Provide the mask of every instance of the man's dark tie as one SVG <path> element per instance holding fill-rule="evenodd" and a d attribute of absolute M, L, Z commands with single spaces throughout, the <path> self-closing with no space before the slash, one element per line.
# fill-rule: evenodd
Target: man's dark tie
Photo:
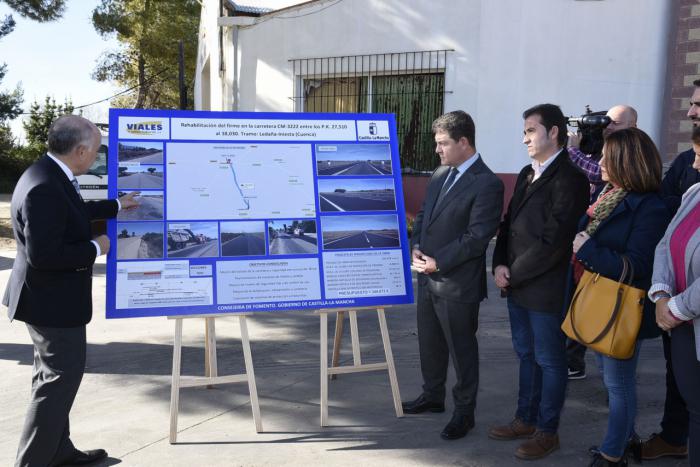
<path fill-rule="evenodd" d="M 452 167 L 445 182 L 442 187 L 435 205 L 438 206 L 443 199 L 450 188 L 454 182 L 456 175 L 460 172 L 456 168 Z"/>
<path fill-rule="evenodd" d="M 72 178 L 71 182 L 77 193 L 80 198 L 82 199 L 79 183 L 76 178 Z"/>

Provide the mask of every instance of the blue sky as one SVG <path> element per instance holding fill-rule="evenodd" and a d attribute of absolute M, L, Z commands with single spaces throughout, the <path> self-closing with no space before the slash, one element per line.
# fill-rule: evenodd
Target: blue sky
<path fill-rule="evenodd" d="M 151 165 L 134 163 L 132 166 L 127 163 L 120 163 L 120 167 L 128 167 L 127 172 L 133 173 L 142 172 L 146 172 L 147 174 L 149 168 L 155 168 L 157 173 L 163 173 L 163 165 Z"/>
<path fill-rule="evenodd" d="M 325 216 L 321 218 L 322 231 L 360 231 L 373 230 L 394 229 L 398 230 L 398 221 L 396 215 L 374 215 L 344 216 Z"/>
<path fill-rule="evenodd" d="M 237 222 L 231 221 L 233 222 L 221 222 L 221 232 L 240 233 L 265 233 L 265 225 L 263 221 L 249 221 Z"/>
<path fill-rule="evenodd" d="M 332 145 L 328 144 L 316 145 L 316 159 L 321 161 L 330 160 L 390 160 L 391 156 L 391 152 L 389 144 L 338 144 Z M 336 150 L 327 151 L 332 148 Z"/>
<path fill-rule="evenodd" d="M 7 63 L 8 73 L 0 84 L 0 89 L 6 90 L 13 89 L 20 81 L 24 90 L 24 108 L 26 112 L 35 99 L 42 104 L 47 94 L 53 96 L 61 104 L 67 96 L 75 106 L 90 103 L 111 96 L 120 90 L 108 83 L 102 83 L 92 80 L 91 74 L 102 51 L 119 48 L 116 39 L 104 40 L 94 30 L 90 17 L 99 0 L 68 0 L 64 17 L 54 22 L 42 23 L 24 19 L 0 1 L 0 19 L 11 13 L 17 23 L 14 31 L 0 40 L 0 63 Z M 93 121 L 106 122 L 109 102 L 84 109 L 84 116 Z M 20 116 L 10 124 L 16 137 L 23 133 Z"/>
<path fill-rule="evenodd" d="M 192 231 L 195 235 L 202 234 L 209 238 L 218 238 L 218 222 L 173 222 L 168 225 L 169 230 L 176 229 L 188 229 Z"/>
<path fill-rule="evenodd" d="M 119 144 L 123 146 L 130 147 L 142 148 L 163 150 L 163 142 L 150 142 L 140 141 L 136 142 L 130 141 L 129 142 L 125 141 L 120 141 Z"/>
<path fill-rule="evenodd" d="M 126 229 L 131 237 L 133 231 L 137 236 L 141 236 L 148 232 L 159 233 L 163 233 L 163 222 L 119 222 L 117 225 L 117 233 L 119 233 L 124 229 Z"/>
<path fill-rule="evenodd" d="M 394 189 L 393 180 L 389 178 L 381 179 L 345 179 L 336 178 L 332 179 L 318 179 L 318 186 L 319 192 L 332 192 L 339 188 L 349 191 L 374 190 Z"/>

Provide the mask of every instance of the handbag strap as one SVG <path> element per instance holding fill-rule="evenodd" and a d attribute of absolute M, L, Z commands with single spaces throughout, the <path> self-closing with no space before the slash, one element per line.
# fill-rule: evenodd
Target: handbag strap
<path fill-rule="evenodd" d="M 583 339 L 578 331 L 577 331 L 575 323 L 575 313 L 576 307 L 574 306 L 575 302 L 582 290 L 595 280 L 593 275 L 590 280 L 582 287 L 578 289 L 572 299 L 571 310 L 571 327 L 578 341 L 585 345 L 590 345 L 599 342 L 609 331 L 615 322 L 620 311 L 624 290 L 619 284 L 617 292 L 616 302 L 612 313 L 610 319 L 602 331 L 592 340 L 587 342 Z"/>
<path fill-rule="evenodd" d="M 631 286 L 634 279 L 634 267 L 632 263 L 627 256 L 621 254 L 621 258 L 623 262 L 623 269 L 620 280 L 618 281 L 621 285 L 624 283 Z M 625 281 L 626 277 L 627 279 L 626 283 Z"/>

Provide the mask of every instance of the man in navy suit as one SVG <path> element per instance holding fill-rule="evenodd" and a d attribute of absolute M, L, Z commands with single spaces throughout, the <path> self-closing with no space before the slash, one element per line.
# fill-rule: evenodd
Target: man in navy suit
<path fill-rule="evenodd" d="M 134 200 L 135 192 L 116 200 L 83 202 L 75 176 L 86 173 L 95 160 L 101 141 L 100 132 L 94 124 L 79 116 L 65 115 L 53 122 L 48 135 L 48 153 L 26 170 L 17 183 L 11 202 L 11 213 L 17 253 L 2 303 L 7 306 L 9 318 L 25 322 L 34 346 L 34 360 L 31 399 L 17 454 L 16 466 L 49 466 L 87 464 L 106 457 L 104 449 L 81 451 L 75 448 L 70 440 L 69 413 L 84 372 L 86 348 L 86 325 L 92 317 L 92 267 L 97 257 L 108 252 L 110 247 L 109 238 L 104 234 L 92 239 L 90 220 L 115 217 L 119 209 L 132 209 L 139 204 Z"/>
<path fill-rule="evenodd" d="M 438 118 L 433 124 L 437 152 L 441 163 L 431 177 L 423 205 L 415 220 L 412 238 L 412 266 L 418 273 L 417 320 L 423 391 L 417 399 L 403 403 L 404 413 L 443 412 L 448 361 L 452 359 L 457 381 L 452 390 L 454 405 L 453 417 L 440 434 L 444 440 L 461 439 L 473 428 L 479 377 L 478 344 L 476 335 L 480 302 L 486 297 L 486 248 L 497 229 L 503 205 L 504 185 L 484 162 L 475 145 L 475 125 L 470 115 L 462 111 L 452 111 Z"/>

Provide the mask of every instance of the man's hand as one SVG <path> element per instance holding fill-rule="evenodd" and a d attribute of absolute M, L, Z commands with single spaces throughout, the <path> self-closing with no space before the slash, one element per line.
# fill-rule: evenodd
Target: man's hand
<path fill-rule="evenodd" d="M 416 271 L 420 273 L 429 274 L 437 271 L 437 265 L 435 259 L 426 255 L 416 247 L 412 252 L 412 266 Z"/>
<path fill-rule="evenodd" d="M 568 134 L 568 147 L 580 148 L 581 138 L 582 140 L 582 135 L 580 131 L 576 131 L 576 132 L 569 131 Z"/>
<path fill-rule="evenodd" d="M 508 266 L 500 265 L 495 268 L 494 272 L 495 282 L 497 286 L 502 289 L 506 289 L 510 284 L 509 282 L 510 278 L 510 271 Z"/>
<path fill-rule="evenodd" d="M 110 246 L 110 240 L 108 236 L 106 235 L 101 235 L 93 239 L 98 243 L 102 254 L 106 254 L 109 252 Z"/>
<path fill-rule="evenodd" d="M 580 231 L 582 232 L 577 233 L 575 237 L 574 236 L 573 247 L 573 253 L 577 253 L 582 246 L 591 238 L 589 234 L 588 234 L 584 231 Z"/>
<path fill-rule="evenodd" d="M 140 195 L 140 192 L 136 191 L 123 196 L 119 198 L 120 205 L 122 210 L 131 210 L 136 208 L 141 204 L 134 198 Z"/>
<path fill-rule="evenodd" d="M 683 322 L 675 319 L 674 319 L 668 306 L 669 298 L 663 298 L 659 299 L 656 303 L 655 311 L 657 324 L 662 330 L 667 331 L 672 329 Z"/>

